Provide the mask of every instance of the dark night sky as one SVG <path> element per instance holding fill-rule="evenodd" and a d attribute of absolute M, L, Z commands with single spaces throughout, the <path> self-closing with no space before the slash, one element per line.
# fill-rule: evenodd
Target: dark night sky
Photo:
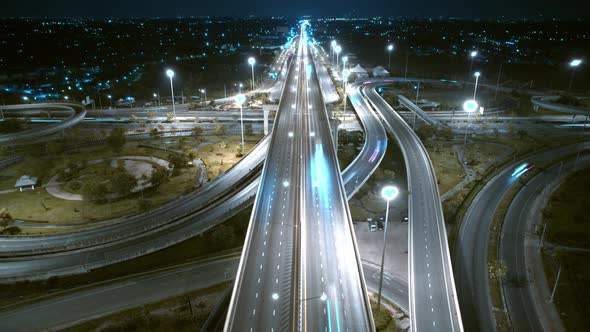
<path fill-rule="evenodd" d="M 589 17 L 588 2 L 581 0 L 456 0 L 338 0 L 206 0 L 122 0 L 103 0 L 99 1 L 85 0 L 33 0 L 21 1 L 7 0 L 2 3 L 0 17 L 21 16 L 70 16 L 103 17 L 109 16 L 124 17 L 163 17 L 213 15 L 226 16 L 269 15 L 280 15 L 299 16 L 303 15 L 330 16 L 344 15 L 354 10 L 357 16 L 377 15 L 382 16 L 445 16 L 478 17 L 482 18 L 503 16 L 510 17 L 528 17 L 538 14 L 561 18 L 570 18 L 582 15 Z"/>

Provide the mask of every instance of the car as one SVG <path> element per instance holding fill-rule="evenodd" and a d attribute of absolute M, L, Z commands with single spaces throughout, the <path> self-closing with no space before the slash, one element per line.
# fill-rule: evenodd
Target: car
<path fill-rule="evenodd" d="M 377 228 L 375 223 L 374 222 L 372 218 L 367 218 L 368 226 L 369 224 L 369 229 L 371 232 L 375 232 Z"/>

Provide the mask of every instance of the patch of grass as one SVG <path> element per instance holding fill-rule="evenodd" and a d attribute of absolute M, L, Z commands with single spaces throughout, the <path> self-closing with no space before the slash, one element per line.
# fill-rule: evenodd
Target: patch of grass
<path fill-rule="evenodd" d="M 384 307 L 383 302 L 378 313 L 376 307 L 377 305 L 375 301 L 371 300 L 371 308 L 373 315 L 375 326 L 377 332 L 396 332 L 396 323 L 393 317 L 391 312 Z"/>
<path fill-rule="evenodd" d="M 585 331 L 590 325 L 590 289 L 588 285 L 588 280 L 590 280 L 590 254 L 586 253 L 577 253 L 562 251 L 545 253 L 543 257 L 544 266 L 549 287 L 552 289 L 556 279 L 559 267 L 561 266 L 561 272 L 558 287 L 555 294 L 554 302 L 560 315 L 562 321 L 567 331 Z"/>
<path fill-rule="evenodd" d="M 457 158 L 456 154 L 453 148 L 454 142 L 438 140 L 436 141 L 428 140 L 425 146 L 431 159 L 438 182 L 439 192 L 442 195 L 462 181 L 465 176 L 464 170 Z"/>
<path fill-rule="evenodd" d="M 569 175 L 553 195 L 543 212 L 543 218 L 547 226 L 544 240 L 554 244 L 589 249 L 590 245 L 590 198 L 587 194 L 587 189 L 590 184 L 590 167 Z M 587 329 L 590 324 L 590 288 L 587 283 L 590 278 L 590 254 L 586 252 L 577 252 L 556 249 L 558 250 L 544 250 L 543 261 L 549 287 L 553 287 L 560 266 L 562 267 L 559 283 L 554 300 L 566 329 L 570 331 L 579 331 Z"/>
<path fill-rule="evenodd" d="M 588 195 L 588 188 L 590 188 L 590 167 L 570 175 L 553 195 L 543 212 L 544 220 L 547 224 L 545 240 L 552 243 L 560 245 L 585 248 L 590 248 L 590 195 Z"/>
<path fill-rule="evenodd" d="M 61 331 L 68 332 L 105 331 L 111 332 L 126 331 L 195 331 L 202 327 L 209 314 L 213 308 L 220 299 L 224 291 L 229 285 L 227 282 L 219 285 L 177 296 L 169 298 L 159 302 L 147 304 L 143 306 L 122 311 L 104 317 L 98 318 L 63 330 Z M 191 303 L 192 311 L 189 307 L 189 298 Z"/>

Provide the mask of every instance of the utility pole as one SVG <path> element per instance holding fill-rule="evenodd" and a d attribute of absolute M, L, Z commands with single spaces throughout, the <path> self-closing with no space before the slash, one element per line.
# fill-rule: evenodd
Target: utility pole
<path fill-rule="evenodd" d="M 543 228 L 539 244 L 539 252 L 541 251 L 543 246 L 545 233 L 546 231 L 547 224 L 545 223 L 543 227 Z"/>
<path fill-rule="evenodd" d="M 494 101 L 496 101 L 499 87 L 501 76 L 502 71 L 502 67 L 503 63 L 501 63 L 499 68 L 499 72 L 498 75 L 496 88 L 494 97 Z"/>
<path fill-rule="evenodd" d="M 406 53 L 406 59 L 405 66 L 404 79 L 408 80 L 407 79 L 407 76 L 408 62 L 409 53 L 407 51 Z"/>
<path fill-rule="evenodd" d="M 553 289 L 550 300 L 550 303 L 553 303 L 555 293 L 558 285 L 561 272 L 562 264 L 561 266 L 561 262 L 559 268 L 558 272 Z"/>

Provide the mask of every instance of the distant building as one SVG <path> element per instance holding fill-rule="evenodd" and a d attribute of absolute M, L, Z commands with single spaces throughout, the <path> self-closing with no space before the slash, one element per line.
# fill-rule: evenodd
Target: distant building
<path fill-rule="evenodd" d="M 16 181 L 15 188 L 18 188 L 20 192 L 21 191 L 29 189 L 34 190 L 37 183 L 37 177 L 33 177 L 28 175 L 23 175 Z"/>
<path fill-rule="evenodd" d="M 357 79 L 363 79 L 368 78 L 369 75 L 367 71 L 358 64 L 356 66 L 350 69 L 350 73 L 352 74 L 356 74 Z"/>
<path fill-rule="evenodd" d="M 378 66 L 372 69 L 372 73 L 374 77 L 386 77 L 390 76 L 390 73 L 385 69 L 381 66 Z"/>

